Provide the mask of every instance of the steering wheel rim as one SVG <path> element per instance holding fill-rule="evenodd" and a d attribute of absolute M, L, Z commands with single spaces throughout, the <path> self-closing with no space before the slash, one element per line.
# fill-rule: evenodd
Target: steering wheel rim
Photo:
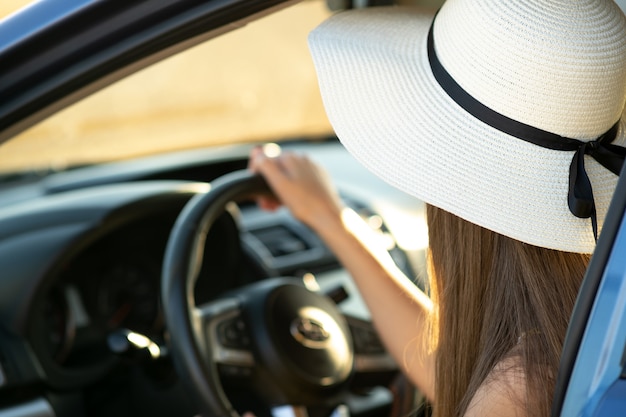
<path fill-rule="evenodd" d="M 264 340 L 265 344 L 252 343 L 253 365 L 257 375 L 265 375 L 263 382 L 254 381 L 256 387 L 267 394 L 273 401 L 283 401 L 296 400 L 300 406 L 324 400 L 334 403 L 348 384 L 354 368 L 354 355 L 349 326 L 336 306 L 328 297 L 309 291 L 286 278 L 275 278 L 254 284 L 241 290 L 235 298 L 227 298 L 199 307 L 195 305 L 194 288 L 202 263 L 205 239 L 212 225 L 224 211 L 228 203 L 271 192 L 264 179 L 247 171 L 238 171 L 226 175 L 213 182 L 208 192 L 192 198 L 181 212 L 172 230 L 166 249 L 162 274 L 162 302 L 165 320 L 170 336 L 169 342 L 178 372 L 195 394 L 202 412 L 225 417 L 240 416 L 227 397 L 221 383 L 212 331 L 217 327 L 215 317 L 236 311 L 252 323 L 250 331 L 253 340 Z M 291 361 L 285 366 L 284 360 Z"/>
<path fill-rule="evenodd" d="M 162 274 L 162 301 L 165 320 L 170 338 L 169 342 L 175 356 L 174 359 L 181 377 L 192 384 L 202 406 L 218 416 L 240 417 L 222 390 L 215 366 L 208 367 L 206 362 L 200 358 L 207 353 L 201 351 L 197 343 L 187 343 L 195 339 L 199 324 L 195 318 L 190 316 L 195 304 L 193 297 L 193 288 L 199 267 L 202 263 L 202 251 L 195 250 L 205 237 L 210 227 L 222 213 L 227 203 L 239 198 L 261 193 L 271 193 L 269 187 L 263 178 L 246 171 L 238 171 L 226 175 L 212 182 L 208 193 L 194 196 L 187 204 L 181 212 L 173 228 L 166 248 Z"/>

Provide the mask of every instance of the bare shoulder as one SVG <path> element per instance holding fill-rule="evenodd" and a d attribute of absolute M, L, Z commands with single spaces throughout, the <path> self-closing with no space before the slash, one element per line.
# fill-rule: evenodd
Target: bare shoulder
<path fill-rule="evenodd" d="M 527 415 L 526 411 L 524 407 L 526 395 L 526 380 L 524 372 L 518 358 L 514 357 L 505 359 L 498 363 L 476 393 L 469 406 L 464 417 L 492 416 L 509 417 L 523 417 Z"/>

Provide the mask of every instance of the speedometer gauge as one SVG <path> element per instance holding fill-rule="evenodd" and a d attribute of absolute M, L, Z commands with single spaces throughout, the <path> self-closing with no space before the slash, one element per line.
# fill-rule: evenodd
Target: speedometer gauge
<path fill-rule="evenodd" d="M 158 278 L 148 269 L 138 265 L 122 264 L 105 271 L 101 277 L 97 298 L 98 310 L 108 331 L 120 328 L 126 328 L 138 331 L 147 332 L 153 327 L 158 316 Z"/>

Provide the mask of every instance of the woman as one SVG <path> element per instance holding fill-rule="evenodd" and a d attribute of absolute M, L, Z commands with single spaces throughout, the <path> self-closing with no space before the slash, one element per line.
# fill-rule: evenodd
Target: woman
<path fill-rule="evenodd" d="M 324 171 L 304 157 L 288 153 L 271 159 L 256 149 L 251 156 L 250 168 L 266 177 L 279 200 L 261 199 L 261 206 L 271 209 L 281 202 L 322 237 L 352 275 L 372 313 L 373 321 L 390 352 L 432 403 L 435 416 L 545 416 L 549 414 L 563 340 L 576 295 L 607 210 L 625 156 L 626 134 L 621 120 L 626 94 L 626 18 L 612 1 L 537 0 L 521 2 L 490 0 L 448 0 L 435 16 L 402 7 L 360 10 L 337 14 L 314 31 L 309 40 L 327 113 L 341 142 L 362 164 L 391 184 L 427 202 L 429 232 L 430 298 L 420 291 L 389 261 L 384 252 L 365 244 L 367 229 L 349 210 L 344 209 Z"/>

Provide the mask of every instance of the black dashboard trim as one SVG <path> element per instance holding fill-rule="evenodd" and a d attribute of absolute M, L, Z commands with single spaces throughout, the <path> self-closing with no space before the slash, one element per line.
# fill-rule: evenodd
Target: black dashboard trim
<path fill-rule="evenodd" d="M 156 182 L 128 183 L 75 191 L 59 198 L 51 198 L 46 202 L 34 205 L 23 204 L 28 210 L 14 209 L 11 213 L 1 212 L 0 228 L 11 231 L 0 236 L 0 264 L 7 266 L 0 281 L 0 321 L 9 326 L 6 330 L 29 341 L 39 361 L 34 367 L 40 369 L 41 376 L 50 385 L 60 389 L 66 389 L 83 385 L 98 378 L 110 369 L 111 361 L 84 370 L 76 371 L 61 368 L 40 351 L 41 345 L 33 342 L 33 315 L 37 310 L 34 306 L 41 304 L 55 278 L 73 257 L 93 242 L 136 219 L 143 217 L 147 210 L 158 206 L 157 211 L 180 210 L 191 196 L 206 190 L 206 184 L 161 181 Z M 7 381 L 9 386 L 26 382 L 33 379 L 18 372 Z M 31 365 L 20 364 L 18 368 L 30 368 Z"/>

